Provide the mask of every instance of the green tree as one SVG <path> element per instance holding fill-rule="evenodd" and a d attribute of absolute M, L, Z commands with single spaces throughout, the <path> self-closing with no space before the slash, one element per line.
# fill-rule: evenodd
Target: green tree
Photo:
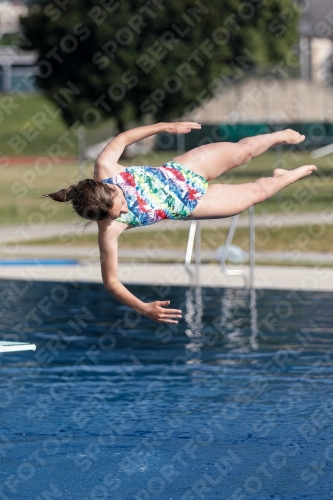
<path fill-rule="evenodd" d="M 119 130 L 123 130 L 127 121 L 148 123 L 154 120 L 171 120 L 181 116 L 204 99 L 214 96 L 222 84 L 226 85 L 227 78 L 235 74 L 244 75 L 252 68 L 285 60 L 297 38 L 297 14 L 290 0 L 253 0 L 249 2 L 238 0 L 225 0 L 218 2 L 211 0 L 98 0 L 59 0 L 50 4 L 34 2 L 27 17 L 22 18 L 23 32 L 32 44 L 29 49 L 38 49 L 40 73 L 38 84 L 48 97 L 61 105 L 63 118 L 69 125 L 78 119 L 91 126 L 104 117 L 112 117 L 116 120 Z"/>

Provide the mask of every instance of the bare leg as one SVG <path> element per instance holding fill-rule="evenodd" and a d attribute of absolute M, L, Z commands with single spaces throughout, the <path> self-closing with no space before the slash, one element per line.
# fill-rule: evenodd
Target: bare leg
<path fill-rule="evenodd" d="M 290 143 L 296 144 L 304 140 L 304 136 L 290 129 L 269 134 L 261 135 L 244 139 L 236 143 L 221 142 L 200 146 L 182 155 L 174 157 L 173 160 L 182 164 L 191 170 L 203 176 L 208 180 L 212 180 L 231 169 L 246 163 L 256 156 L 261 154 L 270 148 L 281 144 Z"/>
<path fill-rule="evenodd" d="M 274 170 L 273 177 L 259 179 L 251 183 L 236 185 L 213 184 L 209 186 L 206 193 L 193 212 L 187 219 L 189 220 L 210 219 L 229 217 L 238 214 L 274 195 L 281 189 L 312 173 L 318 168 L 313 165 L 306 165 L 290 171 L 279 169 Z"/>
<path fill-rule="evenodd" d="M 266 151 L 270 148 L 275 147 L 279 145 L 286 144 L 296 144 L 303 141 L 306 137 L 297 132 L 290 129 L 280 131 L 269 134 L 260 135 L 243 139 L 237 144 L 246 144 L 250 145 L 253 149 L 253 157 L 258 156 Z"/>

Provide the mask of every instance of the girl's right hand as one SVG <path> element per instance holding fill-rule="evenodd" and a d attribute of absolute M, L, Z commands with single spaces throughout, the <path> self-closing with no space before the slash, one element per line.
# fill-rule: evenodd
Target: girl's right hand
<path fill-rule="evenodd" d="M 146 303 L 143 308 L 142 314 L 148 317 L 154 321 L 165 323 L 178 323 L 178 319 L 182 318 L 182 311 L 174 309 L 166 309 L 162 307 L 170 304 L 170 301 L 154 301 L 156 302 Z"/>

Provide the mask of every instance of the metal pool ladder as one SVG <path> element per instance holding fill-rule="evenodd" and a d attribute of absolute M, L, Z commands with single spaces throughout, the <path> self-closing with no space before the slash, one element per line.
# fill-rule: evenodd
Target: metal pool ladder
<path fill-rule="evenodd" d="M 253 288 L 254 284 L 255 252 L 255 216 L 254 207 L 250 207 L 249 212 L 249 274 L 242 270 L 233 269 L 229 269 L 226 265 L 227 258 L 237 225 L 239 217 L 239 215 L 233 216 L 227 238 L 220 260 L 220 269 L 225 275 L 232 276 L 240 276 L 244 279 L 244 288 Z M 190 276 L 190 285 L 194 284 L 198 286 L 200 282 L 201 250 L 201 243 L 200 226 L 198 221 L 191 221 L 188 240 L 185 257 L 185 270 Z M 191 265 L 192 256 L 194 243 L 195 243 L 195 269 L 193 273 Z"/>

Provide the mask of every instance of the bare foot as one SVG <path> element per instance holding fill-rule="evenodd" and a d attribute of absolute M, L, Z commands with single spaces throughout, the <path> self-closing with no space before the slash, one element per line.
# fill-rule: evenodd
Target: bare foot
<path fill-rule="evenodd" d="M 280 132 L 282 136 L 283 140 L 284 141 L 280 144 L 297 144 L 305 140 L 305 135 L 301 135 L 301 134 L 291 129 L 287 129 Z"/>
<path fill-rule="evenodd" d="M 294 182 L 306 176 L 312 175 L 310 174 L 318 169 L 315 165 L 305 165 L 289 171 L 287 170 L 278 168 L 273 170 L 273 177 L 279 177 L 287 175 L 292 178 L 291 182 Z"/>
<path fill-rule="evenodd" d="M 297 178 L 296 180 L 303 178 L 303 177 L 311 175 L 314 171 L 317 171 L 317 167 L 314 165 L 306 165 L 297 168 L 292 171 L 291 172 L 295 174 Z"/>

